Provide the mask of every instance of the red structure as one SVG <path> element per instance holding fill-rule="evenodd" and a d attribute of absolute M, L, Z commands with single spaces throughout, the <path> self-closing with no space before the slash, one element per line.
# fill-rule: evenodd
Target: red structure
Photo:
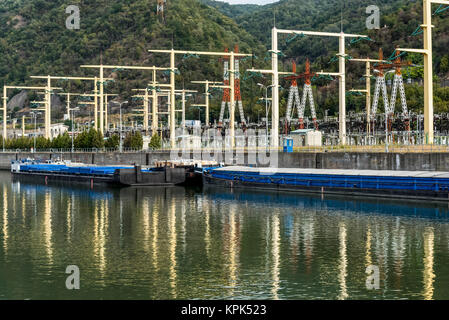
<path fill-rule="evenodd" d="M 286 80 L 291 81 L 292 87 L 297 86 L 297 79 L 304 79 L 304 83 L 303 97 L 298 109 L 300 129 L 304 129 L 304 116 L 307 97 L 309 97 L 312 117 L 316 131 L 318 128 L 317 119 L 314 102 L 311 85 L 311 79 L 317 74 L 310 71 L 310 62 L 307 58 L 305 68 L 305 72 L 301 74 L 294 75 L 285 77 Z M 296 66 L 297 65 L 293 64 L 293 72 L 296 73 Z M 290 104 L 290 97 L 289 102 Z"/>
<path fill-rule="evenodd" d="M 392 115 L 393 117 L 396 102 L 397 92 L 399 89 L 402 106 L 402 113 L 405 120 L 405 130 L 410 132 L 410 124 L 403 80 L 402 73 L 402 68 L 411 66 L 413 64 L 409 61 L 402 62 L 399 51 L 395 50 L 395 59 L 390 63 L 380 63 L 373 66 L 374 70 L 378 71 L 376 86 L 372 111 L 374 116 L 376 114 L 379 97 L 379 91 L 383 90 L 385 109 L 387 110 L 388 120 L 388 125 L 390 132 L 392 129 Z M 387 92 L 385 82 L 385 74 L 387 70 L 395 69 L 395 73 L 390 102 L 387 96 Z M 383 50 L 379 49 L 379 60 L 383 60 Z"/>
<path fill-rule="evenodd" d="M 234 67 L 235 79 L 234 90 L 235 88 L 234 100 L 239 109 L 241 123 L 244 128 L 246 125 L 246 121 L 244 117 L 243 106 L 241 94 L 240 79 L 240 57 L 235 57 Z M 219 121 L 219 126 L 223 126 L 224 114 L 227 104 L 229 107 L 229 111 L 231 110 L 230 101 L 230 88 L 225 88 L 223 92 L 222 104 L 221 107 Z M 228 55 L 222 58 L 224 63 L 224 78 L 223 82 L 225 86 L 230 86 L 230 78 L 229 76 L 230 68 L 229 64 L 230 60 Z M 234 48 L 234 53 L 238 53 L 240 48 L 236 44 Z M 228 48 L 225 48 L 225 52 L 229 52 Z"/>
<path fill-rule="evenodd" d="M 230 104 L 230 89 L 228 88 L 224 88 L 223 93 L 222 103 L 220 113 L 219 122 L 219 126 L 223 125 L 224 114 L 226 106 L 226 105 Z M 229 57 L 225 55 L 222 59 L 224 66 L 224 75 L 223 79 L 224 86 L 229 86 L 230 84 L 229 71 Z M 229 52 L 228 48 L 225 48 L 225 53 Z"/>

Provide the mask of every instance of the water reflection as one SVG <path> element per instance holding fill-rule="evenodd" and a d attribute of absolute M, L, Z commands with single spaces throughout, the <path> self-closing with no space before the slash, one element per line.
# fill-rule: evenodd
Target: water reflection
<path fill-rule="evenodd" d="M 157 252 L 158 244 L 158 226 L 160 206 L 158 202 L 155 202 L 153 206 L 152 215 L 152 259 L 153 267 L 156 272 L 158 272 L 158 250 Z"/>
<path fill-rule="evenodd" d="M 176 286 L 177 276 L 177 272 L 176 270 L 177 266 L 176 251 L 177 243 L 176 220 L 176 206 L 175 199 L 169 200 L 171 203 L 170 208 L 168 213 L 169 241 L 169 247 L 170 261 L 169 272 L 170 284 L 172 291 L 172 296 L 175 300 L 177 297 Z"/>
<path fill-rule="evenodd" d="M 52 237 L 53 233 L 52 226 L 52 202 L 50 190 L 46 190 L 44 194 L 44 204 L 43 229 L 44 244 L 48 260 L 48 263 L 51 264 L 53 263 L 53 244 Z"/>
<path fill-rule="evenodd" d="M 3 205 L 2 216 L 2 224 L 3 244 L 4 252 L 5 256 L 7 255 L 8 251 L 8 240 L 9 236 L 8 229 L 8 195 L 6 187 L 4 184 L 3 189 L 3 200 L 2 207 Z"/>
<path fill-rule="evenodd" d="M 337 198 L 305 197 L 295 194 L 232 191 L 221 189 L 208 189 L 197 191 L 181 188 L 106 189 L 98 188 L 91 190 L 74 187 L 11 183 L 1 172 L 1 235 L 0 269 L 6 271 L 0 275 L 0 295 L 9 298 L 70 298 L 74 296 L 57 279 L 68 264 L 78 264 L 83 271 L 82 298 L 188 299 L 201 298 L 259 298 L 278 299 L 301 298 L 353 299 L 366 298 L 407 298 L 436 299 L 449 298 L 449 283 L 438 283 L 447 280 L 449 252 L 447 206 L 410 204 L 380 200 L 367 202 Z M 365 289 L 365 268 L 371 264 L 380 268 L 381 290 L 374 293 Z M 20 269 L 21 275 L 8 282 L 3 279 Z"/>
<path fill-rule="evenodd" d="M 372 265 L 372 261 L 371 244 L 371 239 L 372 235 L 371 234 L 371 229 L 369 225 L 367 228 L 366 234 L 365 255 L 365 262 L 366 260 L 365 266 L 367 267 Z"/>
<path fill-rule="evenodd" d="M 396 219 L 395 227 L 392 231 L 392 251 L 393 265 L 395 276 L 395 290 L 400 289 L 401 284 L 402 268 L 403 270 L 405 252 L 406 248 L 405 247 L 406 238 L 405 237 L 405 231 L 401 224 L 401 220 L 398 216 Z"/>
<path fill-rule="evenodd" d="M 277 213 L 272 216 L 272 258 L 273 262 L 272 265 L 272 278 L 273 284 L 271 292 L 272 292 L 272 298 L 276 300 L 279 299 L 278 293 L 279 289 L 280 275 L 280 227 L 279 216 Z"/>
<path fill-rule="evenodd" d="M 347 268 L 347 247 L 346 240 L 347 242 L 346 226 L 344 222 L 340 222 L 339 227 L 339 251 L 340 259 L 339 268 L 338 281 L 339 279 L 340 292 L 338 298 L 339 300 L 343 300 L 348 298 L 347 285 L 346 286 Z"/>
<path fill-rule="evenodd" d="M 434 270 L 434 231 L 432 227 L 427 227 L 424 233 L 424 260 L 423 258 L 424 267 L 423 274 L 424 278 L 423 282 L 424 282 L 423 298 L 426 300 L 432 300 L 434 292 L 434 281 L 435 277 Z"/>

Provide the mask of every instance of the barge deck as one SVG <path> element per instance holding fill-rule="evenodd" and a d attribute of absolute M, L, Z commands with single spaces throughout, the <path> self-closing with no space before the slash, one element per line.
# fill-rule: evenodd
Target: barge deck
<path fill-rule="evenodd" d="M 106 184 L 122 186 L 168 186 L 181 184 L 185 182 L 186 178 L 186 171 L 182 168 L 142 168 L 139 166 L 104 166 L 102 167 L 96 166 L 61 164 L 33 164 L 16 162 L 11 164 L 11 172 L 14 179 L 24 179 L 47 183 L 58 181 L 64 181 L 81 183 L 86 182 L 92 184 Z"/>
<path fill-rule="evenodd" d="M 255 168 L 234 166 L 232 167 L 203 169 L 203 181 L 205 185 L 219 185 L 232 188 L 238 187 L 284 191 L 293 191 L 305 193 L 322 193 L 352 195 L 360 195 L 372 197 L 427 199 L 449 201 L 449 172 L 411 171 L 385 171 L 363 170 L 347 170 L 283 168 Z"/>

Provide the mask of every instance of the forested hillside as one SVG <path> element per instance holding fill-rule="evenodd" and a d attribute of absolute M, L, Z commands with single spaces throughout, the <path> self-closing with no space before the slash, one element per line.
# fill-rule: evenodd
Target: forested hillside
<path fill-rule="evenodd" d="M 241 15 L 251 13 L 259 9 L 263 8 L 263 6 L 251 4 L 242 4 L 232 5 L 226 2 L 210 0 L 199 0 L 203 3 L 210 6 L 215 8 L 221 12 L 229 17 L 236 19 Z"/>
<path fill-rule="evenodd" d="M 365 34 L 373 40 L 348 43 L 348 55 L 355 57 L 377 57 L 378 50 L 382 47 L 387 58 L 392 54 L 396 45 L 408 47 L 422 47 L 422 36 L 416 31 L 422 19 L 422 1 L 386 0 L 381 1 L 363 0 L 285 0 L 265 6 L 240 5 L 236 6 L 210 0 L 168 0 L 165 22 L 156 15 L 156 0 L 100 0 L 96 1 L 78 0 L 10 0 L 0 2 L 0 83 L 17 84 L 30 83 L 30 75 L 44 74 L 63 75 L 94 75 L 93 71 L 78 69 L 81 64 L 100 63 L 101 57 L 104 64 L 168 65 L 168 57 L 163 55 L 151 55 L 146 50 L 152 48 L 167 48 L 220 51 L 239 43 L 241 51 L 255 53 L 258 58 L 244 61 L 242 68 L 256 67 L 264 68 L 270 65 L 270 57 L 266 55 L 271 46 L 271 29 L 274 23 L 279 28 L 329 31 L 340 32 L 342 24 L 344 31 Z M 282 52 L 281 69 L 287 71 L 291 69 L 291 61 L 295 59 L 301 71 L 306 58 L 310 58 L 313 70 L 337 71 L 336 55 L 338 44 L 336 39 L 304 37 L 280 36 L 279 43 Z M 177 77 L 178 82 L 189 88 L 191 80 L 220 80 L 222 76 L 222 67 L 217 58 L 179 57 L 176 62 L 181 72 Z M 434 68 L 439 79 L 445 79 L 449 70 L 449 55 L 447 51 L 449 36 L 449 10 L 434 14 Z M 261 93 L 255 83 L 267 80 L 242 74 L 242 86 L 246 112 L 254 120 L 265 108 L 256 102 Z M 322 115 L 327 108 L 332 116 L 336 111 L 338 96 L 335 91 L 336 81 L 319 80 L 315 82 L 317 92 L 318 112 Z M 65 8 L 72 4 L 79 5 L 81 12 L 81 30 L 67 30 L 65 26 L 66 15 Z M 381 29 L 368 31 L 365 26 L 366 7 L 373 4 L 379 5 L 381 12 Z M 113 82 L 108 89 L 129 97 L 133 88 L 146 86 L 145 80 Z M 363 87 L 363 65 L 348 63 L 348 87 Z M 407 87 L 411 110 L 422 108 L 422 88 L 412 84 Z M 449 112 L 446 90 L 436 88 L 436 112 Z M 359 111 L 363 106 L 363 97 L 351 96 L 348 100 L 348 110 Z M 114 75 L 123 80 L 135 79 L 139 72 L 119 72 Z M 423 70 L 419 68 L 405 70 L 406 77 L 418 79 Z M 422 57 L 416 53 L 403 56 L 418 65 L 422 64 Z M 84 83 L 71 82 L 71 90 L 87 90 Z M 212 118 L 218 113 L 219 99 L 213 99 Z M 67 89 L 68 84 L 63 81 L 56 84 Z M 285 90 L 283 90 L 281 107 L 285 104 Z M 198 96 L 196 102 L 200 102 L 203 96 Z M 282 86 L 287 87 L 288 83 L 282 81 Z M 219 98 L 220 93 L 216 92 L 214 97 Z"/>
<path fill-rule="evenodd" d="M 347 53 L 353 57 L 366 57 L 377 58 L 379 48 L 383 48 L 385 57 L 389 58 L 397 46 L 415 48 L 422 48 L 422 35 L 418 28 L 422 21 L 422 0 L 396 0 L 374 1 L 370 0 L 282 0 L 277 3 L 264 6 L 253 12 L 237 16 L 238 24 L 270 48 L 271 44 L 271 29 L 275 21 L 277 28 L 320 31 L 338 32 L 342 29 L 346 32 L 368 35 L 372 41 L 347 41 Z M 297 37 L 285 35 L 279 38 L 279 47 L 282 52 L 281 65 L 286 71 L 290 69 L 290 60 L 295 60 L 302 70 L 306 57 L 311 60 L 313 70 L 337 71 L 338 65 L 335 61 L 335 55 L 338 50 L 338 39 L 310 37 Z M 444 6 L 433 5 L 433 22 L 435 26 L 433 35 L 435 80 L 437 85 L 443 80 L 448 78 L 449 66 L 449 55 L 447 49 L 449 45 L 449 10 L 444 12 Z M 320 113 L 329 108 L 331 114 L 336 112 L 337 98 L 334 91 L 335 83 L 317 80 L 318 102 L 322 107 Z M 348 87 L 353 88 L 363 87 L 363 65 L 348 62 Z M 411 85 L 406 87 L 410 109 L 417 111 L 422 108 L 422 86 Z M 367 30 L 365 24 L 367 18 L 366 9 L 370 5 L 377 5 L 380 9 L 381 22 L 379 30 Z M 444 88 L 437 88 L 435 92 L 435 100 L 436 112 L 449 112 L 448 91 Z M 363 97 L 349 96 L 348 110 L 360 111 L 363 106 Z M 422 68 L 409 68 L 404 71 L 406 78 L 419 79 L 422 74 Z M 422 57 L 418 54 L 406 54 L 403 59 L 410 60 L 418 65 L 422 65 Z M 332 88 L 319 88 L 324 85 L 331 85 Z"/>
<path fill-rule="evenodd" d="M 237 26 L 235 22 L 217 11 L 194 0 L 169 1 L 165 24 L 156 14 L 156 0 L 103 0 L 91 1 L 43 0 L 21 1 L 0 1 L 0 82 L 21 83 L 28 81 L 28 76 L 34 74 L 80 74 L 79 64 L 99 63 L 101 53 L 105 64 L 144 64 L 165 63 L 168 59 L 158 56 L 155 61 L 146 50 L 153 48 L 172 48 L 172 40 L 174 48 L 194 50 L 222 50 L 226 46 L 240 45 L 242 51 L 262 50 L 257 40 Z M 81 16 L 81 30 L 69 30 L 64 26 L 67 15 L 64 10 L 70 3 L 80 6 Z M 213 65 L 207 64 L 202 68 L 197 69 L 201 76 L 216 76 L 219 68 Z"/>

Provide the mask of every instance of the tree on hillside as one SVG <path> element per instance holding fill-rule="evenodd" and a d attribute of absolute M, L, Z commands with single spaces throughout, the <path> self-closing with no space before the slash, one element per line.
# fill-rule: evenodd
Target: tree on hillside
<path fill-rule="evenodd" d="M 126 148 L 135 149 L 139 150 L 143 148 L 143 138 L 140 132 L 138 131 L 134 133 L 129 133 L 126 137 L 124 141 L 124 147 Z"/>
<path fill-rule="evenodd" d="M 151 139 L 148 147 L 154 150 L 160 149 L 162 146 L 162 142 L 160 137 L 157 133 L 153 135 Z"/>

